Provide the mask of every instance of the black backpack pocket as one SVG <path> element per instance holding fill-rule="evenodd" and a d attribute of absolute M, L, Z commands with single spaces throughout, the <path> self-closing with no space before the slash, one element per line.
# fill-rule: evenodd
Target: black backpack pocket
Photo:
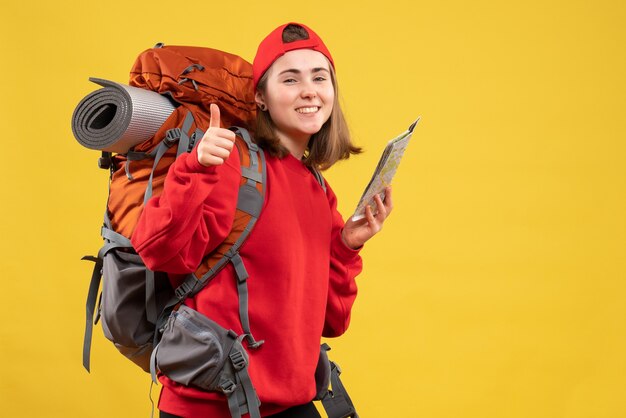
<path fill-rule="evenodd" d="M 150 358 L 156 326 L 148 320 L 146 309 L 146 268 L 140 256 L 132 252 L 115 249 L 108 252 L 103 258 L 103 281 L 101 307 L 101 316 L 103 331 L 106 337 L 113 342 L 119 351 L 146 371 L 150 370 Z M 166 301 L 174 294 L 165 273 L 154 273 L 156 309 L 161 309 Z"/>
<path fill-rule="evenodd" d="M 223 391 L 227 381 L 236 382 L 235 372 L 231 359 L 238 356 L 244 367 L 248 362 L 248 356 L 235 332 L 227 330 L 200 313 L 182 304 L 178 310 L 172 313 L 166 325 L 156 353 L 156 366 L 164 374 L 171 379 L 186 386 L 194 386 L 207 391 Z"/>

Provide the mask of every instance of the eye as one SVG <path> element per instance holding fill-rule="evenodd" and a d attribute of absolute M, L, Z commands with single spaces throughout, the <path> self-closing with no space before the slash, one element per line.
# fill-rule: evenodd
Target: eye
<path fill-rule="evenodd" d="M 316 76 L 314 79 L 314 81 L 318 82 L 322 82 L 327 80 L 328 79 L 324 76 L 323 76 L 319 75 L 321 76 Z"/>
<path fill-rule="evenodd" d="M 288 78 L 283 80 L 283 83 L 288 84 L 292 84 L 296 82 L 297 81 L 293 78 Z"/>

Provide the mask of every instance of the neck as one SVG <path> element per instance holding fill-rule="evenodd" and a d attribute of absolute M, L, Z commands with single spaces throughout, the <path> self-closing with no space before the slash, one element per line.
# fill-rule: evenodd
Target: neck
<path fill-rule="evenodd" d="M 304 135 L 301 137 L 295 138 L 291 136 L 285 134 L 281 132 L 276 132 L 281 144 L 296 158 L 299 160 L 301 160 L 307 148 L 311 135 Z"/>

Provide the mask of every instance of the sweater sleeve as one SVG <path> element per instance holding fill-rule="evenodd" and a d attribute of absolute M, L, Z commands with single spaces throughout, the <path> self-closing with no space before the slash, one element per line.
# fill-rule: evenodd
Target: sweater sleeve
<path fill-rule="evenodd" d="M 178 157 L 170 168 L 166 177 L 162 194 L 151 198 L 143 210 L 131 239 L 132 244 L 149 269 L 176 274 L 184 274 L 194 272 L 204 256 L 218 246 L 231 230 L 236 208 L 240 177 L 240 168 L 237 147 L 234 147 L 229 157 L 223 165 L 206 167 L 197 162 L 197 148 Z"/>
<path fill-rule="evenodd" d="M 349 325 L 352 306 L 357 294 L 357 287 L 355 277 L 362 271 L 362 260 L 359 254 L 360 249 L 354 250 L 348 247 L 344 242 L 341 236 L 344 224 L 343 218 L 337 209 L 337 200 L 335 195 L 327 184 L 327 194 L 333 218 L 332 223 L 329 285 L 327 305 L 323 333 L 323 337 L 336 337 L 342 335 L 347 329 Z"/>

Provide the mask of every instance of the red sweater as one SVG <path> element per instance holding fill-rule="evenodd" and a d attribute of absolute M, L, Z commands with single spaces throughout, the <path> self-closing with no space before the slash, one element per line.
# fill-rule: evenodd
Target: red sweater
<path fill-rule="evenodd" d="M 248 273 L 250 327 L 255 338 L 266 342 L 258 349 L 249 349 L 251 378 L 261 402 L 261 413 L 265 416 L 293 406 L 309 402 L 315 395 L 314 373 L 318 359 L 320 338 L 338 336 L 345 332 L 350 320 L 350 313 L 357 291 L 355 276 L 361 271 L 362 262 L 358 252 L 347 247 L 340 236 L 344 223 L 336 207 L 336 197 L 328 185 L 326 194 L 311 172 L 293 156 L 289 155 L 281 160 L 267 155 L 267 193 L 261 216 L 240 252 Z M 198 163 L 196 151 L 181 155 L 169 170 L 162 195 L 149 201 L 133 234 L 132 243 L 150 269 L 169 272 L 176 286 L 176 274 L 193 273 L 204 256 L 212 251 L 230 232 L 236 207 L 240 176 L 239 156 L 236 147 L 222 166 L 205 167 Z M 185 303 L 227 328 L 242 333 L 238 310 L 238 300 L 233 267 L 229 264 L 201 291 Z M 163 389 L 158 407 L 164 411 L 184 417 L 201 417 L 226 418 L 230 416 L 224 396 L 181 385 L 161 375 Z"/>

